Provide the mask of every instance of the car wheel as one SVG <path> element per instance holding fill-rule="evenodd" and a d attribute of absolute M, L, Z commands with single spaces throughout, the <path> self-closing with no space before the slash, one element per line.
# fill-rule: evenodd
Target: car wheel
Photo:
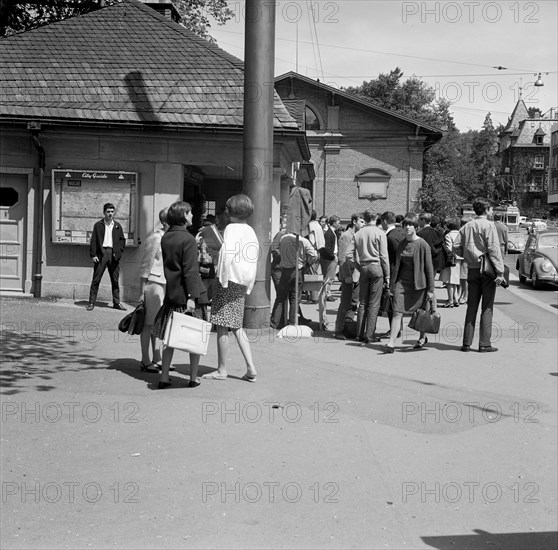
<path fill-rule="evenodd" d="M 538 276 L 535 270 L 533 270 L 531 276 L 532 285 L 535 290 L 541 290 L 543 287 L 542 283 L 538 277 Z"/>

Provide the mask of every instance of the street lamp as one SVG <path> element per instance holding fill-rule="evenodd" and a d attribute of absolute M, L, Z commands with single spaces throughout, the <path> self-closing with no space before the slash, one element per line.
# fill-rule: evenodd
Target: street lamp
<path fill-rule="evenodd" d="M 534 83 L 535 88 L 536 87 L 540 87 L 544 86 L 544 83 L 542 79 L 542 74 L 540 71 L 537 76 L 537 72 L 533 75 L 538 77 L 537 78 L 537 79 Z M 549 73 L 544 73 L 548 76 Z"/>

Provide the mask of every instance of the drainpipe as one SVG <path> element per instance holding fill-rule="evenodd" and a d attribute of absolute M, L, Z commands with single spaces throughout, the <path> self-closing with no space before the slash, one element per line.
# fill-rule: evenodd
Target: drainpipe
<path fill-rule="evenodd" d="M 33 287 L 33 294 L 35 298 L 41 298 L 42 268 L 43 225 L 44 211 L 44 184 L 45 162 L 45 152 L 39 140 L 40 125 L 31 122 L 28 127 L 32 132 L 32 141 L 38 153 L 39 167 L 39 176 L 37 193 L 38 195 L 37 206 L 35 251 L 35 262 L 33 278 L 34 282 Z"/>
<path fill-rule="evenodd" d="M 324 148 L 324 153 L 323 151 L 324 157 L 323 178 L 323 207 L 322 211 L 323 215 L 326 215 L 326 193 L 327 171 L 327 151 L 325 145 Z M 326 146 L 327 144 L 327 139 L 326 141 Z"/>

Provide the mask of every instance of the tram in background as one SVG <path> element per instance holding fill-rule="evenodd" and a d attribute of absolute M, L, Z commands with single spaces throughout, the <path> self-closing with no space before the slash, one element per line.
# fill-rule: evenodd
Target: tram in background
<path fill-rule="evenodd" d="M 508 253 L 519 253 L 523 251 L 525 247 L 526 236 L 526 232 L 521 230 L 520 223 L 520 211 L 516 204 L 516 203 L 509 204 L 503 203 L 493 208 L 493 216 L 499 215 L 500 221 L 506 225 L 508 229 Z"/>

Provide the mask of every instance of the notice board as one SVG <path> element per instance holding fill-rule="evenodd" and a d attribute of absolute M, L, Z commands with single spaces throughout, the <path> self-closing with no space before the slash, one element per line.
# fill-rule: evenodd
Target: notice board
<path fill-rule="evenodd" d="M 103 204 L 112 203 L 115 207 L 115 219 L 122 225 L 127 246 L 137 245 L 137 201 L 138 174 L 134 172 L 106 171 L 79 169 L 65 170 L 55 168 L 52 172 L 52 212 L 53 228 L 52 239 L 53 243 L 89 245 L 94 223 L 103 217 Z"/>

